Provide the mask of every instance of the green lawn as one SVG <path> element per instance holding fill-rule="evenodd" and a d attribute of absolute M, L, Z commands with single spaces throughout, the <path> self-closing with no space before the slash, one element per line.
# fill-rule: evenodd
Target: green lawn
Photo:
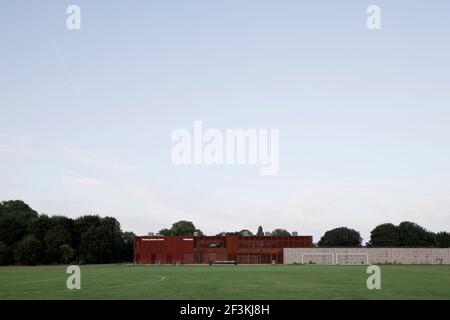
<path fill-rule="evenodd" d="M 312 265 L 244 266 L 142 266 L 120 265 L 92 265 L 81 267 L 81 290 L 67 290 L 66 285 L 66 266 L 11 267 L 0 267 L 0 299 L 450 299 L 450 266 L 398 265 L 381 266 L 382 278 L 382 289 L 369 291 L 366 287 L 366 266 L 324 266 Z"/>

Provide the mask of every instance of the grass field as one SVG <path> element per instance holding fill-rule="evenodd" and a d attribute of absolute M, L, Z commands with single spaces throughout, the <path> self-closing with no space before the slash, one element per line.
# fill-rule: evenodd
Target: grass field
<path fill-rule="evenodd" d="M 367 274 L 365 266 L 282 265 L 274 266 L 263 265 L 217 266 L 143 266 L 121 265 L 92 265 L 81 267 L 81 290 L 67 290 L 66 285 L 67 275 L 64 266 L 10 267 L 0 267 L 0 299 L 450 299 L 450 266 L 398 265 L 381 266 L 382 286 L 381 290 L 367 290 L 366 285 Z"/>

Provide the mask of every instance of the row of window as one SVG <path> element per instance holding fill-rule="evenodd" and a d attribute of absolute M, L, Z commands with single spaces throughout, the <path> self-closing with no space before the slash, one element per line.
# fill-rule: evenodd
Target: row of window
<path fill-rule="evenodd" d="M 300 247 L 304 247 L 309 244 L 305 241 L 301 241 L 280 240 L 278 241 L 238 241 L 237 245 L 239 249 L 240 248 L 279 248 Z M 221 242 L 217 242 L 201 241 L 201 240 L 194 243 L 194 248 L 226 248 L 227 246 L 226 241 Z"/>

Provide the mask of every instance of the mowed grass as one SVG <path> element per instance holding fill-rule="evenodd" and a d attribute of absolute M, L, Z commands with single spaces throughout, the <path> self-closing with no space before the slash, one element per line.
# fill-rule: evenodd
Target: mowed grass
<path fill-rule="evenodd" d="M 366 286 L 366 266 L 271 265 L 207 266 L 144 266 L 122 265 L 81 265 L 81 290 L 68 290 L 66 286 L 66 266 L 6 267 L 0 267 L 0 299 L 450 299 L 450 266 L 400 265 L 381 265 L 382 286 L 381 290 L 368 290 Z"/>

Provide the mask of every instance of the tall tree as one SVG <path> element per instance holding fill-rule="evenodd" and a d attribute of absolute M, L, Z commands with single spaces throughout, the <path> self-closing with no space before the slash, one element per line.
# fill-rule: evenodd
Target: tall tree
<path fill-rule="evenodd" d="M 75 251 L 70 245 L 66 244 L 62 245 L 60 247 L 61 258 L 63 259 L 64 263 L 64 264 L 68 264 L 69 260 L 75 255 Z"/>
<path fill-rule="evenodd" d="M 172 234 L 171 229 L 163 228 L 165 229 L 161 229 L 159 232 L 160 235 L 165 236 L 171 236 Z"/>
<path fill-rule="evenodd" d="M 84 233 L 88 231 L 88 229 L 92 226 L 97 226 L 99 225 L 101 221 L 101 217 L 98 215 L 84 215 L 79 217 L 74 220 L 74 228 L 73 239 L 74 245 L 75 247 L 79 247 L 81 242 L 81 238 Z"/>
<path fill-rule="evenodd" d="M 193 223 L 194 222 L 184 220 L 180 220 L 180 221 L 173 223 L 171 228 L 169 229 L 163 229 L 159 231 L 160 234 L 166 236 L 193 236 L 196 231 L 198 235 L 202 235 L 204 234 L 200 231 L 202 230 L 197 229 Z"/>
<path fill-rule="evenodd" d="M 173 224 L 171 230 L 172 235 L 177 236 L 193 236 L 194 232 L 197 230 L 192 222 L 190 221 L 181 220 Z"/>
<path fill-rule="evenodd" d="M 246 229 L 243 229 L 239 231 L 229 232 L 222 232 L 219 234 L 217 234 L 217 236 L 221 236 L 225 233 L 226 236 L 244 236 L 246 233 L 249 236 L 253 236 L 253 234 L 250 230 Z"/>
<path fill-rule="evenodd" d="M 11 248 L 5 244 L 6 243 L 0 241 L 0 265 L 4 265 L 9 264 L 13 262 Z"/>
<path fill-rule="evenodd" d="M 123 246 L 122 237 L 122 233 L 120 229 L 120 225 L 116 219 L 111 217 L 106 217 L 101 220 L 100 225 L 93 225 L 82 235 L 80 247 L 80 252 L 81 260 L 86 263 L 109 263 L 118 261 L 120 257 Z"/>
<path fill-rule="evenodd" d="M 72 241 L 71 240 L 71 235 L 69 231 L 62 225 L 57 225 L 50 229 L 47 233 L 44 238 L 44 242 L 46 246 L 46 258 L 47 262 L 52 263 L 50 262 L 55 262 L 59 263 L 64 261 L 63 254 L 62 249 L 61 251 L 61 246 L 65 245 L 70 246 Z"/>
<path fill-rule="evenodd" d="M 400 245 L 407 247 L 433 247 L 437 246 L 436 236 L 431 232 L 426 230 L 426 229 L 415 223 L 406 221 L 399 224 L 398 229 L 399 227 L 400 239 Z"/>
<path fill-rule="evenodd" d="M 369 244 L 370 246 L 379 247 L 393 247 L 400 246 L 400 232 L 398 227 L 391 223 L 386 223 L 376 226 L 371 232 L 371 236 Z"/>
<path fill-rule="evenodd" d="M 287 230 L 279 228 L 276 229 L 272 231 L 272 236 L 291 236 L 290 232 L 287 231 Z"/>
<path fill-rule="evenodd" d="M 339 227 L 341 228 L 336 228 L 328 231 L 323 235 L 318 243 L 319 247 L 347 246 L 361 246 L 362 239 L 359 232 L 355 230 L 344 227 Z"/>
<path fill-rule="evenodd" d="M 257 231 L 256 236 L 264 236 L 264 232 L 262 226 L 259 226 Z"/>
<path fill-rule="evenodd" d="M 28 204 L 21 200 L 6 200 L 8 201 L 4 201 L 0 202 L 0 213 L 10 213 L 14 214 L 23 215 L 27 217 L 28 218 L 36 218 L 37 216 L 38 215 L 36 211 L 31 208 Z"/>
<path fill-rule="evenodd" d="M 18 243 L 14 251 L 14 258 L 19 264 L 28 265 L 35 265 L 41 262 L 44 254 L 44 249 L 40 241 L 33 236 L 27 236 L 22 240 Z"/>
<path fill-rule="evenodd" d="M 37 238 L 38 240 L 43 241 L 45 236 L 48 232 L 54 226 L 51 220 L 48 215 L 43 214 L 38 216 L 38 218 L 34 219 L 30 226 L 30 234 L 31 234 Z"/>
<path fill-rule="evenodd" d="M 437 245 L 438 247 L 443 248 L 450 248 L 450 233 L 448 232 L 438 232 L 436 235 Z"/>
<path fill-rule="evenodd" d="M 74 220 L 68 217 L 60 215 L 54 215 L 50 217 L 50 222 L 52 226 L 53 227 L 57 226 L 61 226 L 65 228 L 66 230 L 72 234 L 74 232 L 75 228 L 75 224 Z"/>
<path fill-rule="evenodd" d="M 134 240 L 135 234 L 132 232 L 124 232 L 122 236 L 123 240 L 123 247 L 120 260 L 123 261 L 129 261 L 127 262 L 133 261 L 134 249 Z"/>
<path fill-rule="evenodd" d="M 4 201 L 0 203 L 0 241 L 4 242 L 6 245 L 10 246 L 22 239 L 28 231 L 34 219 L 38 217 L 37 212 L 30 208 L 27 204 L 20 200 L 11 200 L 9 201 Z"/>
<path fill-rule="evenodd" d="M 90 215 L 82 216 L 74 220 L 67 217 L 58 215 L 50 217 L 44 214 L 40 215 L 21 200 L 0 201 L 0 264 L 17 262 L 22 264 L 47 263 L 57 263 L 66 262 L 73 258 L 78 259 L 80 255 L 80 247 L 83 247 L 81 258 L 88 256 L 91 262 L 107 262 L 132 261 L 134 233 L 123 233 L 117 220 L 110 217 L 101 218 L 97 215 Z M 96 250 L 95 243 L 100 244 L 100 249 Z M 85 242 L 81 243 L 84 236 Z M 92 245 L 88 242 L 92 240 Z"/>
<path fill-rule="evenodd" d="M 246 234 L 249 236 L 253 236 L 253 234 L 250 230 L 246 229 L 242 229 L 244 230 L 239 231 L 239 234 L 240 236 L 244 236 Z"/>

